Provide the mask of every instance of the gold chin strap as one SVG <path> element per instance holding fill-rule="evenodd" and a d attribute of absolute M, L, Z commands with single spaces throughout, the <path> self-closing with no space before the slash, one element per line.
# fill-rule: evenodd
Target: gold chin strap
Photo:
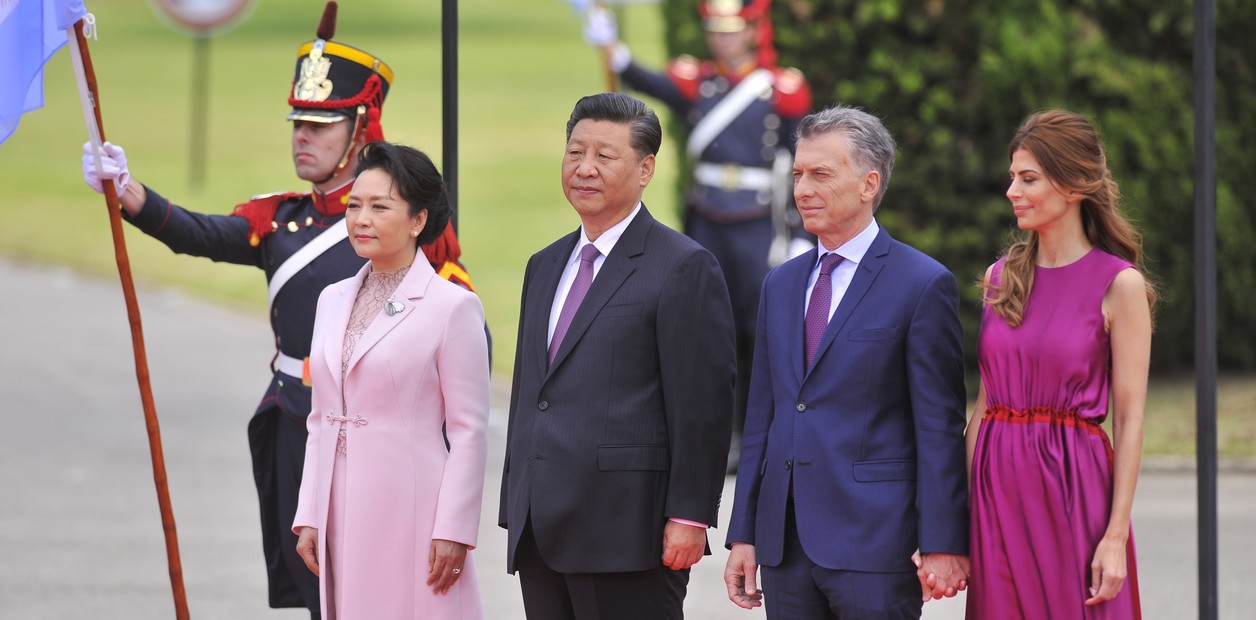
<path fill-rule="evenodd" d="M 317 185 L 329 181 L 342 171 L 348 164 L 357 137 L 363 126 L 363 119 L 366 113 L 366 106 L 360 105 L 356 109 L 356 114 L 353 120 L 353 129 L 351 133 L 350 139 L 339 163 L 331 173 L 325 178 L 314 183 Z"/>

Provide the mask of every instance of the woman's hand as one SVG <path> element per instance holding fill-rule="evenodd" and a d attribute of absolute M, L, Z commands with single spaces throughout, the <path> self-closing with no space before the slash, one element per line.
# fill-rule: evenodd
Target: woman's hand
<path fill-rule="evenodd" d="M 1113 598 L 1119 593 L 1127 576 L 1127 561 L 1126 541 L 1105 537 L 1100 541 L 1091 564 L 1092 582 L 1090 589 L 1091 598 L 1086 600 L 1085 604 L 1089 606 L 1096 605 Z"/>
<path fill-rule="evenodd" d="M 300 533 L 296 547 L 296 551 L 300 557 L 304 560 L 306 566 L 314 575 L 320 575 L 319 561 L 317 555 L 318 533 L 318 529 L 311 527 L 304 527 Z"/>
<path fill-rule="evenodd" d="M 433 593 L 440 595 L 446 594 L 460 577 L 467 553 L 468 546 L 464 544 L 446 540 L 436 539 L 432 541 L 429 556 L 429 568 L 427 585 L 433 586 Z"/>

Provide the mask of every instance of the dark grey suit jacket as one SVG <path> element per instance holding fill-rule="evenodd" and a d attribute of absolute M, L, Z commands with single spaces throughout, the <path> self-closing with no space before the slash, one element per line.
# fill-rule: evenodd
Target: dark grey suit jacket
<path fill-rule="evenodd" d="M 547 362 L 548 321 L 561 274 L 580 236 L 578 229 L 531 257 L 524 278 L 499 517 L 499 524 L 509 530 L 508 570 L 513 574 L 518 540 L 529 517 L 540 553 L 548 565 L 559 572 L 605 573 L 648 570 L 661 565 L 663 528 L 670 517 L 716 525 L 731 430 L 732 393 L 735 371 L 733 322 L 727 288 L 714 256 L 690 239 L 657 222 L 643 206 L 607 256 L 550 366 Z"/>

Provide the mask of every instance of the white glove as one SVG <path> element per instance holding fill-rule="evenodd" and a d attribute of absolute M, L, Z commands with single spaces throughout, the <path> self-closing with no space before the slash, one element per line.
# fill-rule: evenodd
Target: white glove
<path fill-rule="evenodd" d="M 614 44 L 618 41 L 617 26 L 614 14 L 611 10 L 601 6 L 593 6 L 588 10 L 583 32 L 586 42 L 592 46 L 600 48 L 607 47 Z"/>
<path fill-rule="evenodd" d="M 813 242 L 808 239 L 795 237 L 790 240 L 787 250 L 787 254 L 788 258 L 793 258 L 803 254 L 814 250 L 816 246 Z"/>
<path fill-rule="evenodd" d="M 116 190 L 119 195 L 125 192 L 130 180 L 130 176 L 124 151 L 121 147 L 108 142 L 104 143 L 101 152 L 101 158 L 102 170 L 98 172 L 93 154 L 91 142 L 86 142 L 83 148 L 84 154 L 82 158 L 83 176 L 86 183 L 98 193 L 103 193 L 102 180 L 110 180 L 114 182 Z"/>
<path fill-rule="evenodd" d="M 775 236 L 769 248 L 767 262 L 769 267 L 774 268 L 795 257 L 814 250 L 816 246 L 811 241 L 801 238 L 792 238 L 788 240 Z"/>

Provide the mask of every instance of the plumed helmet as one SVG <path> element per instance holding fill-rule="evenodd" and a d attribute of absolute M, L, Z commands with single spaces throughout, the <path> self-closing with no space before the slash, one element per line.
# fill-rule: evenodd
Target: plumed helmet
<path fill-rule="evenodd" d="M 295 72 L 288 102 L 293 108 L 287 119 L 324 123 L 332 123 L 350 119 L 359 122 L 366 117 L 365 130 L 368 142 L 383 139 L 380 117 L 384 101 L 394 76 L 392 69 L 380 59 L 365 51 L 333 41 L 337 9 L 337 3 L 333 1 L 327 3 L 314 40 L 303 43 L 298 50 Z"/>
<path fill-rule="evenodd" d="M 767 15 L 771 0 L 704 0 L 699 3 L 699 12 L 706 30 L 714 32 L 739 32 Z"/>

